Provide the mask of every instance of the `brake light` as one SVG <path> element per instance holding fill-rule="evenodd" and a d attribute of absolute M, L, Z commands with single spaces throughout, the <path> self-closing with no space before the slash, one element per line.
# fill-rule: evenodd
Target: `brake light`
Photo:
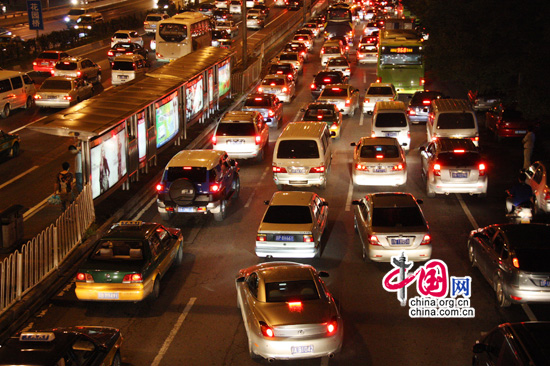
<path fill-rule="evenodd" d="M 441 176 L 441 165 L 439 163 L 435 163 L 433 169 L 435 177 L 436 176 Z"/>
<path fill-rule="evenodd" d="M 283 167 L 273 166 L 272 169 L 274 173 L 287 173 L 287 172 L 286 168 Z"/>
<path fill-rule="evenodd" d="M 258 92 L 261 93 L 263 92 L 263 88 L 262 87 L 258 87 Z"/>
<path fill-rule="evenodd" d="M 52 76 L 55 76 L 55 71 L 52 69 L 50 72 Z"/>
<path fill-rule="evenodd" d="M 210 185 L 210 192 L 214 193 L 219 191 L 220 189 L 220 185 L 218 184 L 214 184 Z"/>
<path fill-rule="evenodd" d="M 365 171 L 369 171 L 367 166 L 360 164 L 356 164 L 355 167 L 356 170 Z"/>
<path fill-rule="evenodd" d="M 421 77 L 419 81 L 419 85 L 425 85 L 425 78 Z"/>
<path fill-rule="evenodd" d="M 282 92 L 287 93 L 288 92 L 288 88 L 287 87 L 283 87 L 282 90 Z"/>
<path fill-rule="evenodd" d="M 311 235 L 303 235 L 303 242 L 305 242 L 309 243 L 313 242 L 313 236 Z"/>
<path fill-rule="evenodd" d="M 143 278 L 141 274 L 139 273 L 136 273 L 132 274 L 128 274 L 123 277 L 123 279 L 122 283 L 139 283 L 143 282 Z"/>
<path fill-rule="evenodd" d="M 519 268 L 519 263 L 518 259 L 514 257 L 512 260 L 512 262 L 513 266 L 519 269 L 520 267 Z"/>
<path fill-rule="evenodd" d="M 474 138 L 471 138 L 472 141 L 477 142 L 479 141 L 479 136 L 475 136 Z"/>
<path fill-rule="evenodd" d="M 439 138 L 435 135 L 437 134 L 433 134 L 432 139 L 432 141 L 435 141 Z"/>
<path fill-rule="evenodd" d="M 33 66 L 36 66 L 38 63 L 35 61 L 33 61 Z"/>
<path fill-rule="evenodd" d="M 288 306 L 290 311 L 301 311 L 302 309 L 302 302 L 300 301 L 295 301 L 291 302 L 287 302 Z"/>
<path fill-rule="evenodd" d="M 112 43 L 114 41 L 114 37 L 112 37 L 111 40 Z"/>
<path fill-rule="evenodd" d="M 484 176 L 486 171 L 486 165 L 484 163 L 480 163 L 478 168 L 479 170 L 479 176 Z"/>
<path fill-rule="evenodd" d="M 397 164 L 392 167 L 392 171 L 400 171 L 404 170 L 405 165 L 403 164 Z"/>
<path fill-rule="evenodd" d="M 327 323 L 327 331 L 328 335 L 333 335 L 337 331 L 338 323 L 336 318 L 334 316 L 331 321 Z"/>
<path fill-rule="evenodd" d="M 63 97 L 64 100 L 70 100 L 68 101 L 72 100 L 72 97 L 68 95 L 64 96 Z"/>
<path fill-rule="evenodd" d="M 161 183 L 160 183 L 156 185 L 156 189 L 158 193 L 159 191 L 159 193 L 163 191 L 164 191 L 165 186 Z"/>
<path fill-rule="evenodd" d="M 370 103 L 370 98 L 365 98 L 364 101 L 366 103 Z"/>
<path fill-rule="evenodd" d="M 357 53 L 357 58 L 363 58 L 364 56 L 364 55 L 358 52 Z"/>
<path fill-rule="evenodd" d="M 215 145 L 217 144 L 217 136 L 213 135 L 211 139 L 212 144 Z"/>
<path fill-rule="evenodd" d="M 325 52 L 323 48 L 321 51 L 321 54 L 324 54 Z"/>
<path fill-rule="evenodd" d="M 42 97 L 40 95 L 36 94 L 35 93 L 34 99 L 42 99 Z"/>
<path fill-rule="evenodd" d="M 377 154 L 376 157 L 378 159 L 383 159 L 384 157 L 385 156 L 381 154 Z"/>
<path fill-rule="evenodd" d="M 83 273 L 79 272 L 76 276 L 76 281 L 81 282 L 93 283 L 94 281 L 92 275 L 88 273 Z"/>
<path fill-rule="evenodd" d="M 409 109 L 408 112 L 409 115 L 412 116 L 416 115 L 416 114 L 415 110 L 411 109 Z"/>
<path fill-rule="evenodd" d="M 382 82 L 382 78 L 381 77 L 377 77 L 376 81 L 377 83 L 381 83 Z"/>
<path fill-rule="evenodd" d="M 264 234 L 258 234 L 256 240 L 259 241 L 265 242 L 266 240 L 266 235 Z"/>
<path fill-rule="evenodd" d="M 262 101 L 262 98 L 261 97 L 257 97 L 253 99 L 256 101 Z"/>
<path fill-rule="evenodd" d="M 312 167 L 309 172 L 312 173 L 321 173 L 325 172 L 325 166 L 320 166 L 318 167 Z"/>
<path fill-rule="evenodd" d="M 427 245 L 431 243 L 431 236 L 429 234 L 425 234 L 422 241 L 420 245 Z"/>
<path fill-rule="evenodd" d="M 370 235 L 369 237 L 369 241 L 371 245 L 380 246 L 380 244 L 379 240 L 376 235 Z"/>
<path fill-rule="evenodd" d="M 431 103 L 431 101 L 429 100 L 423 100 L 422 104 L 425 105 L 430 105 Z"/>
<path fill-rule="evenodd" d="M 274 332 L 272 328 L 265 323 L 264 322 L 260 322 L 260 326 L 261 332 L 265 337 L 272 338 L 274 337 Z"/>
<path fill-rule="evenodd" d="M 81 71 L 77 71 L 76 75 L 78 76 L 76 77 L 81 77 L 82 76 L 82 72 Z"/>
<path fill-rule="evenodd" d="M 332 82 L 331 81 L 331 79 L 329 78 L 325 78 L 324 77 L 323 82 L 328 83 Z"/>
<path fill-rule="evenodd" d="M 150 24 L 146 21 L 144 21 L 144 26 L 148 25 Z"/>
<path fill-rule="evenodd" d="M 261 143 L 261 137 L 260 135 L 256 135 L 255 138 L 255 144 L 258 145 Z"/>
<path fill-rule="evenodd" d="M 351 100 L 350 99 L 346 99 L 345 106 L 348 107 L 350 106 L 351 102 Z"/>
<path fill-rule="evenodd" d="M 313 82 L 310 86 L 311 89 L 316 89 L 316 86 Z"/>
<path fill-rule="evenodd" d="M 333 91 L 340 91 L 341 89 L 337 87 L 333 88 L 330 89 Z"/>
<path fill-rule="evenodd" d="M 276 86 L 276 84 L 277 83 L 274 82 L 270 83 L 270 86 Z M 284 88 L 283 87 L 283 89 L 284 89 Z"/>
<path fill-rule="evenodd" d="M 455 153 L 463 153 L 466 151 L 463 149 L 456 149 L 452 151 Z"/>
<path fill-rule="evenodd" d="M 273 117 L 275 114 L 273 110 L 268 110 L 268 117 Z"/>
<path fill-rule="evenodd" d="M 275 73 L 279 74 L 283 74 L 283 71 L 278 71 Z"/>

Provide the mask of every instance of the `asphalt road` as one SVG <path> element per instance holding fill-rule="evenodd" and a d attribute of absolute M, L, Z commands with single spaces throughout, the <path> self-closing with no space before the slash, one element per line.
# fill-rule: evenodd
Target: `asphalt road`
<path fill-rule="evenodd" d="M 303 261 L 331 274 L 326 282 L 339 304 L 344 320 L 344 343 L 342 352 L 333 359 L 284 362 L 288 365 L 463 365 L 471 363 L 471 347 L 481 332 L 507 321 L 550 320 L 549 305 L 515 306 L 504 309 L 497 308 L 494 292 L 476 269 L 472 269 L 467 259 L 466 240 L 471 229 L 504 221 L 504 190 L 512 184 L 522 163 L 521 142 L 514 140 L 498 144 L 482 129 L 481 144 L 488 166 L 489 182 L 488 198 L 453 195 L 427 199 L 420 173 L 420 160 L 417 148 L 425 142 L 425 125 L 411 126 L 412 146 L 407 156 L 408 180 L 404 190 L 425 201 L 422 207 L 431 229 L 433 248 L 432 258 L 445 261 L 451 276 L 472 278 L 471 306 L 475 311 L 475 318 L 409 318 L 408 307 L 400 307 L 395 293 L 387 293 L 382 286 L 382 278 L 393 266 L 362 261 L 359 239 L 353 229 L 353 212 L 349 202 L 369 192 L 395 191 L 391 188 L 354 188 L 351 184 L 351 168 L 352 148 L 348 144 L 368 134 L 372 117 L 359 113 L 351 118 L 345 118 L 341 139 L 335 143 L 335 152 L 326 190 L 313 189 L 329 202 L 329 221 L 324 237 L 322 258 Z M 267 361 L 252 361 L 248 354 L 246 336 L 240 313 L 236 306 L 234 279 L 238 270 L 263 261 L 254 255 L 254 245 L 256 230 L 265 208 L 263 201 L 269 199 L 276 189 L 270 169 L 274 143 L 281 130 L 270 132 L 270 152 L 262 163 L 241 162 L 241 194 L 239 200 L 230 206 L 226 220 L 219 223 L 207 216 L 175 219 L 167 224 L 182 228 L 185 235 L 185 254 L 183 264 L 173 270 L 162 280 L 160 297 L 155 303 L 83 303 L 75 299 L 73 282 L 68 284 L 26 327 L 32 329 L 77 325 L 102 325 L 120 327 L 125 338 L 122 350 L 123 364 L 128 365 L 251 365 Z M 317 40 L 315 49 L 298 83 L 299 92 L 294 101 L 284 106 L 285 122 L 301 119 L 299 109 L 312 101 L 309 89 L 313 74 L 320 69 L 319 51 L 322 40 Z M 351 84 L 363 91 L 375 78 L 375 65 L 352 67 Z M 153 196 L 149 202 L 138 215 L 126 218 L 160 222 Z M 416 287 L 408 288 L 409 297 L 417 296 Z M 49 136 L 34 136 L 37 141 L 48 140 Z M 50 162 L 62 156 L 61 150 L 53 156 Z M 440 87 L 435 83 L 427 87 L 434 89 Z M 22 164 L 14 160 L 7 163 Z M 43 165 L 33 161 L 28 164 Z M 5 162 L 0 168 L 4 172 Z"/>

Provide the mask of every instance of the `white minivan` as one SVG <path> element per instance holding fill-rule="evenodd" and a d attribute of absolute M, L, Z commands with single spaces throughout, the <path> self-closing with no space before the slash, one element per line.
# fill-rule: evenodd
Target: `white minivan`
<path fill-rule="evenodd" d="M 410 137 L 410 124 L 405 104 L 400 101 L 384 101 L 380 102 L 376 102 L 374 109 L 371 127 L 371 137 L 392 137 L 397 139 L 404 150 L 409 150 L 411 138 Z"/>
<path fill-rule="evenodd" d="M 34 82 L 28 74 L 20 72 L 7 70 L 0 70 L 0 116 L 3 118 L 7 118 L 10 114 L 11 110 L 22 107 L 26 109 L 31 108 L 34 104 L 34 95 L 36 94 L 36 90 Z"/>
<path fill-rule="evenodd" d="M 289 122 L 277 140 L 274 149 L 272 168 L 273 172 L 273 178 L 279 191 L 286 185 L 301 187 L 318 186 L 323 189 L 326 188 L 327 174 L 330 168 L 332 157 L 332 144 L 331 137 L 326 122 Z"/>
<path fill-rule="evenodd" d="M 119 85 L 134 79 L 138 76 L 143 74 L 149 69 L 148 62 L 144 59 L 142 55 L 134 54 L 129 55 L 125 55 L 117 56 L 111 64 L 112 85 L 114 86 Z"/>
<path fill-rule="evenodd" d="M 476 146 L 479 146 L 479 130 L 476 115 L 468 101 L 460 99 L 435 99 L 431 102 L 432 110 L 428 116 L 428 120 L 426 124 L 427 132 L 427 142 L 435 141 L 438 137 L 458 138 L 468 138 L 472 140 Z"/>

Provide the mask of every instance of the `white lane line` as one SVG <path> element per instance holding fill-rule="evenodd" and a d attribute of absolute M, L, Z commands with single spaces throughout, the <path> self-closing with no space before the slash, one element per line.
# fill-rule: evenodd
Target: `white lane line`
<path fill-rule="evenodd" d="M 38 122 L 42 120 L 48 116 L 43 116 L 45 117 L 41 117 L 41 118 L 31 122 L 23 126 L 9 132 L 9 134 L 12 134 L 17 132 L 27 127 L 28 126 Z"/>
<path fill-rule="evenodd" d="M 266 28 L 270 26 L 271 24 L 275 22 L 280 18 L 286 14 L 286 12 L 281 13 L 277 18 L 271 20 L 268 24 L 266 24 L 264 28 Z"/>
<path fill-rule="evenodd" d="M 23 215 L 23 220 L 25 221 L 31 217 L 46 206 L 47 202 L 47 201 L 49 197 L 48 197 L 42 201 L 38 204 L 32 208 L 26 211 Z"/>
<path fill-rule="evenodd" d="M 474 229 L 480 228 L 479 227 L 479 226 L 468 208 L 462 198 L 460 194 L 455 194 L 463 210 L 468 218 Z M 537 319 L 535 315 L 528 305 L 529 304 L 521 304 L 521 306 L 524 311 L 528 317 L 530 321 L 537 321 Z"/>
<path fill-rule="evenodd" d="M 463 200 L 460 194 L 456 193 L 455 194 L 461 206 L 467 217 L 474 229 L 476 229 L 480 227 L 477 223 L 467 206 Z"/>
<path fill-rule="evenodd" d="M 353 179 L 350 179 L 349 187 L 348 189 L 348 193 L 346 201 L 345 211 L 350 211 L 351 207 L 352 196 L 353 192 Z"/>
<path fill-rule="evenodd" d="M 360 114 L 359 126 L 363 126 L 364 114 L 361 109 Z"/>
<path fill-rule="evenodd" d="M 195 297 L 192 297 L 187 304 L 184 310 L 180 315 L 170 333 L 150 366 L 158 366 L 162 360 L 167 351 L 178 332 L 188 314 L 196 299 Z"/>
<path fill-rule="evenodd" d="M 363 75 L 363 84 L 366 84 L 367 82 L 367 75 L 365 72 Z"/>
<path fill-rule="evenodd" d="M 142 210 L 139 211 L 133 219 L 132 217 L 132 221 L 137 221 L 152 205 L 156 200 L 156 197 L 153 197 Z"/>
<path fill-rule="evenodd" d="M 33 167 L 24 172 L 20 174 L 8 181 L 0 185 L 0 189 L 1 189 L 17 180 L 22 177 L 38 168 L 40 166 L 33 166 Z"/>
<path fill-rule="evenodd" d="M 246 203 L 244 207 L 247 208 L 249 207 L 256 193 L 256 192 L 260 185 L 261 181 L 263 181 L 267 174 L 269 170 L 269 167 L 266 167 L 262 175 L 259 180 L 256 184 L 252 193 Z"/>

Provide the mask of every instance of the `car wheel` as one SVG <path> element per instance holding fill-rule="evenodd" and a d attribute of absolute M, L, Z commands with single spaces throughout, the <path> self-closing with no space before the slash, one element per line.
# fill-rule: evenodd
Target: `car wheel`
<path fill-rule="evenodd" d="M 237 173 L 233 182 L 233 193 L 231 198 L 236 199 L 238 199 L 240 195 L 240 178 L 238 174 Z"/>
<path fill-rule="evenodd" d="M 278 191 L 280 191 L 284 190 L 284 185 L 282 184 L 276 184 L 276 187 Z"/>
<path fill-rule="evenodd" d="M 497 282 L 496 289 L 496 294 L 498 305 L 501 307 L 507 307 L 511 305 L 511 303 L 504 292 L 502 281 L 500 278 Z"/>
<path fill-rule="evenodd" d="M 264 157 L 264 148 L 261 148 L 261 149 L 256 157 L 256 161 L 261 163 L 263 161 Z"/>
<path fill-rule="evenodd" d="M 435 196 L 435 193 L 430 186 L 430 185 L 427 178 L 426 181 L 426 191 L 427 197 L 432 198 L 436 197 Z"/>
<path fill-rule="evenodd" d="M 175 266 L 180 266 L 183 260 L 183 248 L 181 244 L 180 245 L 177 252 L 174 262 L 173 262 Z"/>
<path fill-rule="evenodd" d="M 11 149 L 9 155 L 11 157 L 15 157 L 19 155 L 20 148 L 19 143 L 14 143 L 14 144 Z"/>
<path fill-rule="evenodd" d="M 326 184 L 327 186 L 326 178 L 320 186 L 320 189 L 325 190 L 326 188 Z"/>
<path fill-rule="evenodd" d="M 158 298 L 160 294 L 160 282 L 158 276 L 157 277 L 153 285 L 153 288 L 151 293 L 149 297 L 149 300 L 153 301 L 157 299 L 159 299 Z"/>
<path fill-rule="evenodd" d="M 10 114 L 10 105 L 6 103 L 0 115 L 3 118 L 7 118 Z"/>
<path fill-rule="evenodd" d="M 224 220 L 226 216 L 226 200 L 222 200 L 220 204 L 220 207 L 219 212 L 213 213 L 215 221 L 220 222 Z"/>
<path fill-rule="evenodd" d="M 28 96 L 26 102 L 25 107 L 23 108 L 28 109 L 29 109 L 33 107 L 34 105 L 34 98 L 32 96 Z"/>
<path fill-rule="evenodd" d="M 120 354 L 118 351 L 115 355 L 111 364 L 111 366 L 121 366 L 121 359 Z"/>
<path fill-rule="evenodd" d="M 101 83 L 102 79 L 102 76 L 100 72 L 99 72 L 96 77 L 96 83 L 99 83 L 97 84 Z"/>
<path fill-rule="evenodd" d="M 477 266 L 476 261 L 474 249 L 472 244 L 469 244 L 468 247 L 468 257 L 470 262 L 473 268 Z"/>
<path fill-rule="evenodd" d="M 167 221 L 171 220 L 174 214 L 172 213 L 166 212 L 162 212 L 164 213 L 160 213 L 160 216 L 163 221 Z"/>

